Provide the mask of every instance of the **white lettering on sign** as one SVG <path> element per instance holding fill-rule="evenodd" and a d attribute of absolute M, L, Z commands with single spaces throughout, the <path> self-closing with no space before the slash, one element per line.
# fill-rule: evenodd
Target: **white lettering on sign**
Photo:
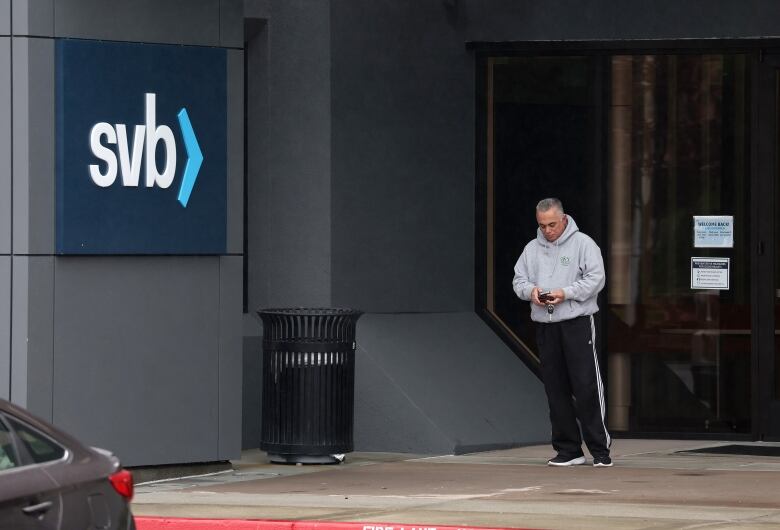
<path fill-rule="evenodd" d="M 105 136 L 107 144 L 116 144 L 117 140 L 115 129 L 108 123 L 101 122 L 93 126 L 90 133 L 90 143 L 93 154 L 98 158 L 106 162 L 106 173 L 101 173 L 98 165 L 94 164 L 89 166 L 90 175 L 94 183 L 102 187 L 107 187 L 112 185 L 116 179 L 117 167 L 117 162 L 116 157 L 113 151 L 101 143 L 101 137 Z"/>
<path fill-rule="evenodd" d="M 162 188 L 168 188 L 173 182 L 176 166 L 176 145 L 172 130 L 166 125 L 155 126 L 156 122 L 155 110 L 156 106 L 155 94 L 146 93 L 146 126 L 147 130 L 146 153 L 146 186 L 151 187 L 156 183 Z M 166 164 L 162 173 L 158 173 L 156 165 L 156 147 L 159 140 L 164 142 L 166 153 Z"/>
<path fill-rule="evenodd" d="M 128 141 L 125 124 L 116 124 L 116 133 L 123 186 L 127 186 L 138 187 L 144 143 L 144 139 L 146 126 L 142 125 L 135 126 L 132 155 L 128 151 Z"/>
<path fill-rule="evenodd" d="M 118 169 L 122 177 L 122 185 L 128 187 L 138 187 L 142 159 L 145 155 L 145 183 L 147 187 L 159 186 L 161 189 L 170 187 L 174 179 L 176 168 L 176 144 L 173 132 L 169 126 L 156 124 L 156 95 L 152 93 L 145 93 L 145 125 L 135 125 L 131 151 L 126 124 L 118 124 L 114 126 L 105 122 L 96 123 L 90 131 L 90 145 L 93 155 L 106 163 L 105 172 L 101 172 L 99 164 L 90 164 L 89 169 L 90 177 L 97 186 L 106 187 L 113 185 L 116 180 Z M 158 142 L 162 142 L 165 150 L 165 164 L 161 172 L 157 166 L 156 154 Z M 117 145 L 119 157 L 118 164 L 116 153 L 106 145 Z M 105 144 L 101 141 L 105 136 Z"/>

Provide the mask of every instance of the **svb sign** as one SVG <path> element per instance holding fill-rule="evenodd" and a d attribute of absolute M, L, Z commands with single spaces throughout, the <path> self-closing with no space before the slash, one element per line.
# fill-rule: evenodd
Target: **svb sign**
<path fill-rule="evenodd" d="M 156 95 L 148 92 L 145 96 L 145 121 L 143 125 L 135 125 L 131 148 L 126 124 L 113 125 L 106 122 L 97 123 L 92 128 L 90 134 L 90 147 L 94 156 L 105 163 L 105 172 L 97 163 L 89 165 L 89 174 L 93 182 L 100 187 L 113 186 L 120 168 L 122 185 L 128 187 L 138 187 L 143 156 L 145 160 L 145 187 L 158 186 L 165 189 L 170 187 L 173 182 L 177 165 L 176 142 L 173 132 L 168 125 L 157 125 L 155 107 Z M 186 207 L 200 167 L 204 160 L 186 110 L 182 108 L 177 115 L 186 149 L 189 157 L 178 196 L 181 206 Z M 163 169 L 158 170 L 156 156 L 158 142 L 162 143 L 165 155 Z M 109 145 L 117 145 L 116 153 Z"/>
<path fill-rule="evenodd" d="M 226 51 L 215 48 L 60 40 L 56 42 L 57 64 L 57 252 L 61 254 L 221 254 L 226 252 Z"/>

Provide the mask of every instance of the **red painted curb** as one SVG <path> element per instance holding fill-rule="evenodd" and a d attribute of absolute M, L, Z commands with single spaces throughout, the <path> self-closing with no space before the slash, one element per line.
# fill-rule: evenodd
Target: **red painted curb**
<path fill-rule="evenodd" d="M 135 516 L 137 530 L 204 530 L 211 529 L 218 530 L 222 529 L 239 530 L 522 530 L 515 528 L 494 528 L 463 526 L 433 526 L 385 523 L 339 522 L 264 520 L 223 519 L 205 519 Z"/>

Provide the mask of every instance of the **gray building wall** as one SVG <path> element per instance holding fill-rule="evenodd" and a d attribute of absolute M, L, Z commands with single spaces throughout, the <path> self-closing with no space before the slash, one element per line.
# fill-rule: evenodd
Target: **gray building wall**
<path fill-rule="evenodd" d="M 69 257 L 56 259 L 54 302 L 54 401 L 53 421 L 91 443 L 110 440 L 123 459 L 147 464 L 171 462 L 172 452 L 179 462 L 220 460 L 220 436 L 229 436 L 232 430 L 219 428 L 223 415 L 234 416 L 237 408 L 224 377 L 241 377 L 231 365 L 239 354 L 235 342 L 240 336 L 233 328 L 230 317 L 224 322 L 220 299 L 227 293 L 227 305 L 234 315 L 240 307 L 240 299 L 230 285 L 220 286 L 220 277 L 234 275 L 236 257 Z M 226 397 L 232 401 L 226 411 L 222 401 Z M 114 417 L 112 421 L 94 421 L 102 417 Z"/>
<path fill-rule="evenodd" d="M 74 433 L 86 443 L 111 448 L 127 466 L 221 460 L 237 457 L 241 446 L 241 313 L 243 262 L 243 3 L 239 0 L 101 2 L 77 0 L 49 0 L 0 2 L 7 17 L 0 17 L 0 69 L 13 74 L 0 77 L 0 116 L 13 116 L 0 125 L 0 156 L 9 149 L 14 157 L 0 157 L 0 193 L 0 236 L 0 391 L 37 414 Z M 71 257 L 54 255 L 55 177 L 54 38 L 76 38 L 231 47 L 228 53 L 228 254 L 224 256 Z M 12 21 L 12 37 L 3 37 L 3 21 Z M 10 78 L 14 103 L 6 82 Z"/>
<path fill-rule="evenodd" d="M 550 437 L 544 391 L 539 381 L 474 313 L 440 313 L 436 314 L 368 314 L 361 318 L 357 334 L 356 376 L 355 447 L 365 451 L 397 451 L 417 453 L 456 454 L 542 442 Z"/>
<path fill-rule="evenodd" d="M 474 310 L 475 138 L 477 103 L 475 62 L 466 42 L 776 37 L 779 4 L 770 0 L 676 2 L 668 0 L 521 2 L 511 0 L 322 0 L 303 3 L 277 0 L 245 0 L 246 14 L 263 20 L 255 53 L 248 46 L 249 106 L 248 162 L 250 311 L 264 305 L 329 305 L 357 307 L 370 312 L 358 324 L 356 447 L 432 451 L 459 446 L 457 439 L 477 439 L 481 415 L 496 403 L 483 395 L 449 395 L 435 373 L 430 373 L 431 392 L 447 397 L 449 412 L 419 393 L 405 394 L 417 377 L 411 364 L 446 359 L 443 350 L 464 358 L 472 357 L 452 343 L 439 349 L 423 336 L 426 325 L 435 333 L 456 333 L 460 344 L 470 344 L 485 331 L 479 321 L 457 328 L 461 313 Z M 302 164 L 327 162 L 314 153 L 329 142 L 330 166 L 320 168 L 323 186 L 329 184 L 330 208 L 301 208 L 311 199 L 306 179 L 285 173 L 286 166 L 277 162 L 294 152 Z M 528 402 L 533 410 L 547 410 L 538 381 L 516 378 L 516 393 L 503 395 L 500 402 Z M 548 428 L 545 415 L 529 414 L 522 431 L 506 436 L 497 432 L 473 445 L 528 439 Z M 280 125 L 313 129 L 314 133 L 304 147 L 275 144 L 272 137 Z M 487 367 L 516 363 L 520 374 L 526 368 L 499 343 L 479 355 Z M 279 178 L 291 178 L 300 188 L 300 201 L 275 187 Z M 510 430 L 519 419 L 502 407 L 492 421 Z M 319 224 L 321 245 L 298 245 L 308 235 L 300 234 Z M 310 42 L 280 43 L 299 31 L 311 33 Z M 330 94 L 330 106 L 305 100 L 309 93 Z M 329 76 L 308 63 L 313 58 L 330 63 Z M 391 425 L 402 435 L 390 442 L 380 424 Z M 459 425 L 446 414 L 464 414 L 474 421 Z M 329 9 L 329 37 L 325 20 L 314 20 L 326 5 Z M 257 390 L 258 382 L 245 366 L 244 381 Z M 284 255 L 275 267 L 257 263 L 257 256 L 266 256 L 269 263 Z M 380 314 L 404 314 L 402 326 Z M 456 379 L 474 368 L 459 362 Z M 255 371 L 259 366 L 259 358 L 244 350 Z M 271 235 L 252 235 L 255 223 Z M 258 340 L 246 340 L 246 348 L 258 348 Z M 415 428 L 423 441 L 410 442 Z M 285 115 L 262 120 L 282 108 Z M 419 329 L 417 334 L 404 334 L 405 327 Z M 260 334 L 250 318 L 252 337 Z M 318 115 L 310 112 L 313 104 L 320 108 Z M 277 74 L 294 70 L 296 77 Z M 386 366 L 399 370 L 389 375 Z M 321 131 L 330 126 L 330 137 Z"/>
<path fill-rule="evenodd" d="M 11 139 L 12 110 L 11 97 L 11 53 L 10 38 L 6 36 L 0 36 L 0 82 L 0 255 L 9 255 L 11 248 L 11 220 L 12 216 L 11 207 L 11 172 L 12 168 L 11 161 L 12 146 Z"/>
<path fill-rule="evenodd" d="M 49 39 L 13 37 L 12 66 L 13 100 L 13 251 L 14 255 L 52 255 L 54 248 L 55 177 L 54 110 L 54 41 Z"/>
<path fill-rule="evenodd" d="M 247 133 L 247 217 L 246 234 L 247 270 L 246 303 L 249 313 L 244 318 L 243 371 L 243 447 L 250 448 L 259 446 L 261 417 L 262 365 L 261 345 L 262 327 L 253 312 L 262 307 L 325 307 L 333 305 L 331 214 L 332 210 L 331 157 L 331 99 L 330 14 L 328 1 L 295 0 L 289 1 L 247 0 L 243 6 L 246 19 Z"/>
<path fill-rule="evenodd" d="M 52 417 L 53 348 L 54 258 L 50 256 L 36 256 L 14 255 L 12 259 L 11 372 L 11 400 L 27 408 L 36 414 L 51 421 Z"/>
<path fill-rule="evenodd" d="M 10 35 L 11 17 L 11 0 L 0 0 L 0 36 L 6 36 Z"/>
<path fill-rule="evenodd" d="M 475 143 L 474 56 L 465 49 L 465 27 L 450 15 L 447 2 L 365 2 L 337 0 L 331 1 L 331 36 L 333 111 L 332 177 L 333 305 L 361 308 L 369 312 L 358 324 L 355 447 L 366 450 L 401 450 L 416 453 L 455 453 L 539 442 L 548 439 L 547 408 L 541 383 L 474 313 Z"/>
<path fill-rule="evenodd" d="M 10 397 L 10 375 L 11 348 L 10 344 L 11 278 L 11 189 L 12 173 L 11 154 L 12 150 L 11 133 L 12 104 L 11 99 L 11 77 L 10 0 L 0 0 L 0 397 L 7 399 Z"/>
<path fill-rule="evenodd" d="M 257 447 L 260 434 L 260 325 L 250 312 L 268 306 L 352 306 L 368 312 L 359 323 L 356 377 L 355 441 L 357 450 L 390 450 L 416 452 L 450 452 L 466 447 L 498 447 L 541 440 L 547 429 L 540 383 L 473 313 L 474 267 L 474 162 L 473 57 L 466 51 L 462 28 L 453 29 L 440 2 L 245 1 L 245 16 L 252 21 L 247 36 L 247 163 L 248 315 L 245 321 L 244 362 L 244 447 Z M 502 393 L 464 392 L 474 369 L 475 344 L 488 340 L 479 357 L 486 374 L 511 374 L 519 378 Z M 515 407 L 519 401 L 535 412 L 520 420 L 526 409 Z M 370 313 L 417 313 L 393 318 Z M 452 372 L 438 374 L 434 366 L 453 366 Z M 485 417 L 495 422 L 496 430 L 484 429 Z M 424 372 L 427 384 L 415 390 Z"/>
<path fill-rule="evenodd" d="M 267 2 L 246 2 L 246 15 L 252 27 L 247 47 L 249 92 L 247 113 L 249 117 L 247 162 L 248 166 L 247 190 L 249 202 L 247 233 L 249 258 L 254 265 L 248 270 L 248 307 L 253 309 L 272 306 L 329 306 L 332 302 L 331 269 L 331 146 L 330 15 L 327 0 L 288 0 Z"/>
<path fill-rule="evenodd" d="M 336 305 L 356 306 L 372 312 L 432 312 L 473 310 L 474 272 L 474 59 L 465 49 L 463 31 L 451 25 L 442 2 L 355 2 L 336 0 L 332 1 L 333 177 L 333 298 Z"/>
<path fill-rule="evenodd" d="M 6 399 L 10 399 L 11 364 L 11 257 L 7 255 L 0 255 L 0 398 Z"/>

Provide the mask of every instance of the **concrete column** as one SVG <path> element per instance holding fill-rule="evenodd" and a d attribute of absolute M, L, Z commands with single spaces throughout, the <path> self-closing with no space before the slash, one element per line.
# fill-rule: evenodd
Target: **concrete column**
<path fill-rule="evenodd" d="M 247 140 L 249 209 L 248 214 L 250 309 L 265 306 L 328 306 L 331 302 L 331 112 L 330 0 L 285 0 L 271 3 L 267 31 L 257 36 L 260 40 L 248 46 L 248 115 L 268 118 L 264 124 L 254 123 Z"/>

